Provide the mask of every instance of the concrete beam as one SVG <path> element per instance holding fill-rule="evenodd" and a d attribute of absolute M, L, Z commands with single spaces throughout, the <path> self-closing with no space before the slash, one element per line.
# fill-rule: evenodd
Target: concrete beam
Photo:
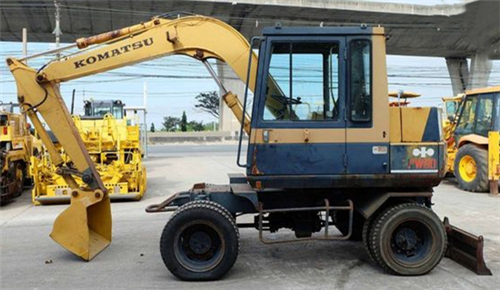
<path fill-rule="evenodd" d="M 489 79 L 492 67 L 492 61 L 488 57 L 488 53 L 480 53 L 475 55 L 471 59 L 471 64 L 468 89 L 473 89 L 477 88 L 486 87 L 488 84 Z"/>
<path fill-rule="evenodd" d="M 452 86 L 453 94 L 455 96 L 460 93 L 463 93 L 468 87 L 469 75 L 468 62 L 466 58 L 462 57 L 458 57 L 454 58 L 446 58 L 446 62 L 451 82 Z"/>

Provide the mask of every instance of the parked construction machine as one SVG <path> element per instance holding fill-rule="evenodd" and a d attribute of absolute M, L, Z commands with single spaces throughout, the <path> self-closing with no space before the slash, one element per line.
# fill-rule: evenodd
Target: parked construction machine
<path fill-rule="evenodd" d="M 28 168 L 31 156 L 38 154 L 41 149 L 41 144 L 30 132 L 24 115 L 20 113 L 14 113 L 14 104 L 8 104 L 0 103 L 0 158 L 1 162 L 0 173 L 0 205 L 14 198 L 20 196 L 26 181 L 30 178 L 28 174 Z"/>
<path fill-rule="evenodd" d="M 500 177 L 500 151 L 499 147 L 500 113 L 500 86 L 470 90 L 456 97 L 444 99 L 446 106 L 450 108 L 449 125 L 445 126 L 448 148 L 448 171 L 454 174 L 458 182 L 459 187 L 467 191 L 478 192 L 489 192 L 493 194 L 498 194 L 498 181 Z M 451 112 L 452 104 L 455 109 L 455 114 Z"/>
<path fill-rule="evenodd" d="M 142 152 L 139 125 L 137 121 L 125 116 L 124 103 L 119 100 L 84 100 L 84 112 L 83 116 L 73 115 L 72 119 L 79 134 L 92 160 L 96 165 L 100 177 L 103 181 L 111 200 L 140 200 L 146 191 L 146 170 L 142 163 Z M 57 172 L 57 166 L 54 165 L 47 151 L 39 156 L 31 159 L 30 171 L 33 177 L 34 183 L 32 194 L 32 200 L 35 205 L 45 204 L 66 203 L 70 201 L 71 189 L 63 178 Z M 69 161 L 70 159 L 64 148 L 56 145 L 64 160 Z M 83 181 L 77 177 L 75 181 L 82 186 Z"/>
<path fill-rule="evenodd" d="M 51 237 L 68 250 L 88 261 L 111 244 L 111 219 L 109 195 L 61 98 L 58 83 L 171 54 L 189 56 L 202 62 L 225 94 L 222 98 L 241 122 L 240 132 L 249 134 L 246 162 L 241 157 L 242 137 L 241 133 L 236 163 L 246 169 L 246 174 L 230 175 L 227 185 L 196 184 L 188 191 L 176 193 L 162 203 L 147 207 L 148 212 L 174 212 L 165 227 L 160 242 L 160 252 L 166 266 L 176 277 L 186 280 L 210 280 L 222 278 L 233 266 L 239 251 L 239 227 L 257 228 L 261 241 L 268 244 L 310 240 L 342 240 L 362 238 L 369 254 L 387 272 L 402 275 L 420 275 L 430 272 L 445 255 L 481 274 L 490 274 L 482 257 L 483 239 L 441 221 L 431 208 L 432 188 L 440 183 L 445 173 L 446 148 L 442 133 L 440 114 L 438 108 L 389 107 L 384 29 L 379 27 L 284 28 L 279 25 L 264 29 L 262 36 L 253 38 L 250 43 L 235 29 L 216 19 L 200 16 L 179 17 L 175 14 L 156 17 L 150 21 L 108 33 L 77 40 L 74 44 L 56 51 L 77 47 L 85 50 L 52 61 L 37 71 L 21 62 L 39 55 L 19 59 L 8 58 L 7 63 L 16 80 L 19 100 L 37 128 L 43 131 L 37 114 L 41 114 L 71 158 L 69 163 L 60 158 L 47 135 L 41 134 L 61 175 L 71 187 L 71 205 L 55 221 Z M 227 63 L 248 86 L 242 101 L 226 90 L 208 61 L 211 57 Z M 268 239 L 265 232 L 275 232 L 283 228 L 291 229 L 296 237 L 290 240 Z M 254 93 L 251 117 L 247 114 L 248 89 Z M 81 188 L 74 180 L 73 175 L 81 176 L 87 187 Z M 253 215 L 252 223 L 241 222 L 241 215 Z M 258 56 L 252 51 L 259 48 Z"/>

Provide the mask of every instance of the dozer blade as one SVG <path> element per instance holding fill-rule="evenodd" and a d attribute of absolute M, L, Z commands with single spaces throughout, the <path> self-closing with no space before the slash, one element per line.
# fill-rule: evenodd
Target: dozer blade
<path fill-rule="evenodd" d="M 74 254 L 87 261 L 89 261 L 107 247 L 111 243 L 112 227 L 110 200 L 109 196 L 98 189 L 94 192 L 88 191 L 73 190 L 72 194 L 70 206 L 59 215 L 55 221 L 52 232 L 50 235 L 53 240 Z"/>
<path fill-rule="evenodd" d="M 449 220 L 446 216 L 444 219 L 444 224 L 446 229 L 448 241 L 448 245 L 445 256 L 453 260 L 459 264 L 471 270 L 479 275 L 492 275 L 492 272 L 487 267 L 485 263 L 483 254 L 484 240 L 482 236 L 476 236 L 470 233 L 449 224 Z"/>

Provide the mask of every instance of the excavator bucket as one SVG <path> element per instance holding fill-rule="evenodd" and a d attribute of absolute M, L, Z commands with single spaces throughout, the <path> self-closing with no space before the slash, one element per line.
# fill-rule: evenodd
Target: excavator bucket
<path fill-rule="evenodd" d="M 448 245 L 445 256 L 453 260 L 459 264 L 471 270 L 479 275 L 492 275 L 492 272 L 487 267 L 485 263 L 483 254 L 484 240 L 482 236 L 476 236 L 470 233 L 449 224 L 449 220 L 446 216 L 444 219 L 444 223 L 447 234 L 448 241 Z"/>
<path fill-rule="evenodd" d="M 93 191 L 86 191 L 74 190 L 72 194 L 70 206 L 59 215 L 54 224 L 52 232 L 50 235 L 53 240 L 74 254 L 87 261 L 89 261 L 107 247 L 111 242 L 112 232 L 111 234 L 112 223 L 111 216 L 110 199 L 108 195 L 99 190 Z"/>

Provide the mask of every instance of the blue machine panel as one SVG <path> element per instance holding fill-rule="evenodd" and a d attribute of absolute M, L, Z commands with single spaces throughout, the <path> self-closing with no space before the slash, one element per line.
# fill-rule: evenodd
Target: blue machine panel
<path fill-rule="evenodd" d="M 304 144 L 256 144 L 250 145 L 248 153 L 248 158 L 251 168 L 249 168 L 250 172 L 255 165 L 259 172 L 266 175 L 284 175 L 341 174 L 345 171 L 344 162 L 345 143 L 330 143 L 326 144 L 322 143 L 310 144 Z"/>
<path fill-rule="evenodd" d="M 389 172 L 389 143 L 347 143 L 347 174 L 381 174 Z"/>

